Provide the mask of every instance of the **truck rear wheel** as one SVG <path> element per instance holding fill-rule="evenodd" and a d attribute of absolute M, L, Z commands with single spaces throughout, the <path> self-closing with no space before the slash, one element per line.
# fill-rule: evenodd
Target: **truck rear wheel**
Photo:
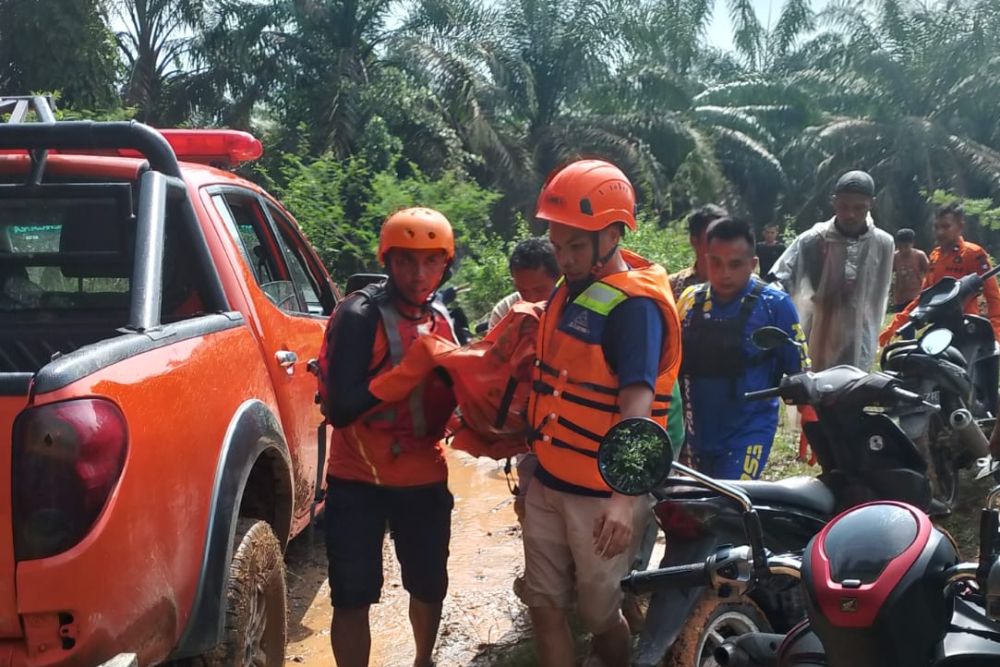
<path fill-rule="evenodd" d="M 284 562 L 281 546 L 269 523 L 254 519 L 240 519 L 234 540 L 235 547 L 229 573 L 226 614 L 222 642 L 215 648 L 194 663 L 201 667 L 283 667 L 286 635 L 286 588 Z"/>

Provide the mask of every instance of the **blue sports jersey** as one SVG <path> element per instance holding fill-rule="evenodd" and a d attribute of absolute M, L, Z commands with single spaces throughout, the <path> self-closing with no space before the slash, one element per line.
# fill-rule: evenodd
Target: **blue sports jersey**
<path fill-rule="evenodd" d="M 743 342 L 748 357 L 760 359 L 761 351 L 749 340 L 753 331 L 767 325 L 780 327 L 803 344 L 802 348 L 789 344 L 767 354 L 761 363 L 750 365 L 742 375 L 735 379 L 708 377 L 683 377 L 683 387 L 687 438 L 696 457 L 716 459 L 723 455 L 728 459 L 746 459 L 746 465 L 738 476 L 755 479 L 763 468 L 778 422 L 777 399 L 762 401 L 747 401 L 742 397 L 745 392 L 774 387 L 782 375 L 800 372 L 808 363 L 803 334 L 795 308 L 787 294 L 769 286 L 764 286 L 747 319 Z M 707 285 L 693 286 L 684 291 L 678 304 L 683 330 L 689 329 L 694 316 L 716 319 L 730 319 L 738 317 L 743 299 L 759 281 L 752 276 L 745 289 L 728 303 L 717 303 Z M 702 308 L 695 314 L 695 294 L 698 289 L 709 289 Z"/>

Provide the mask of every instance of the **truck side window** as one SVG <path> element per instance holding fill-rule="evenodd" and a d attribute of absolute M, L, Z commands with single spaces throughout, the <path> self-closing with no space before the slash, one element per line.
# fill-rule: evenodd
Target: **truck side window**
<path fill-rule="evenodd" d="M 278 255 L 280 251 L 268 230 L 267 220 L 255 195 L 249 193 L 245 195 L 229 191 L 212 195 L 213 202 L 251 269 L 261 290 L 278 307 L 287 312 L 296 313 L 306 312 L 294 285 Z"/>
<path fill-rule="evenodd" d="M 305 241 L 296 230 L 295 224 L 277 208 L 268 203 L 267 208 L 279 232 L 278 243 L 282 250 L 289 268 L 290 276 L 303 297 L 309 314 L 314 315 L 329 315 L 333 306 L 332 299 L 326 299 L 332 303 L 324 303 L 321 277 L 317 276 L 303 252 Z"/>

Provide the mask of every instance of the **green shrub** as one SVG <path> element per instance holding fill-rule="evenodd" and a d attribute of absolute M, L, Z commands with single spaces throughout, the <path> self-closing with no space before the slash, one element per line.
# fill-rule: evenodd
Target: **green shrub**
<path fill-rule="evenodd" d="M 636 231 L 627 233 L 623 245 L 647 259 L 665 267 L 668 272 L 672 273 L 691 266 L 694 261 L 694 254 L 689 242 L 686 228 L 682 221 L 672 222 L 665 227 L 661 227 L 648 219 L 640 219 Z"/>
<path fill-rule="evenodd" d="M 460 255 L 466 253 L 465 245 L 472 229 L 478 234 L 489 234 L 489 213 L 499 195 L 453 173 L 445 172 L 441 177 L 431 179 L 412 164 L 401 165 L 396 161 L 387 169 L 376 171 L 360 155 L 342 161 L 329 153 L 307 162 L 296 155 L 286 154 L 281 158 L 279 178 L 267 179 L 268 186 L 292 213 L 335 280 L 342 284 L 351 273 L 380 270 L 376 254 L 379 230 L 385 218 L 398 209 L 410 206 L 426 206 L 441 211 L 454 225 Z M 400 167 L 405 167 L 406 177 L 399 177 Z"/>

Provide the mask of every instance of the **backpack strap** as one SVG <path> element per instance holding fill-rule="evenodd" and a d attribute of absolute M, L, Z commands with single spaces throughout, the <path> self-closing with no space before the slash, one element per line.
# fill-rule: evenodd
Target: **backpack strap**
<path fill-rule="evenodd" d="M 754 286 L 748 294 L 743 298 L 739 314 L 740 331 L 744 330 L 755 307 L 764 289 L 764 282 L 756 281 Z"/>
<path fill-rule="evenodd" d="M 401 362 L 403 355 L 403 345 L 399 330 L 399 315 L 388 299 L 381 299 L 376 302 L 385 330 L 389 349 L 390 360 L 393 366 L 397 366 Z M 414 436 L 419 438 L 427 435 L 427 422 L 423 404 L 425 383 L 421 382 L 413 389 L 408 398 Z"/>
<path fill-rule="evenodd" d="M 740 312 L 738 316 L 740 321 L 740 330 L 745 332 L 748 321 L 761 296 L 765 286 L 763 282 L 758 281 L 749 293 L 745 296 L 741 305 Z M 746 367 L 748 368 L 766 363 L 773 357 L 773 351 L 761 351 L 749 357 L 746 359 Z"/>
<path fill-rule="evenodd" d="M 704 283 L 695 287 L 694 300 L 692 308 L 692 312 L 698 314 L 704 313 L 705 304 L 709 293 L 709 283 Z"/>
<path fill-rule="evenodd" d="M 391 304 L 388 299 L 381 299 L 374 302 L 377 308 L 384 326 L 388 344 L 391 362 L 393 366 L 398 365 L 402 359 L 403 355 L 403 345 L 399 330 L 399 316 L 396 310 Z"/>

